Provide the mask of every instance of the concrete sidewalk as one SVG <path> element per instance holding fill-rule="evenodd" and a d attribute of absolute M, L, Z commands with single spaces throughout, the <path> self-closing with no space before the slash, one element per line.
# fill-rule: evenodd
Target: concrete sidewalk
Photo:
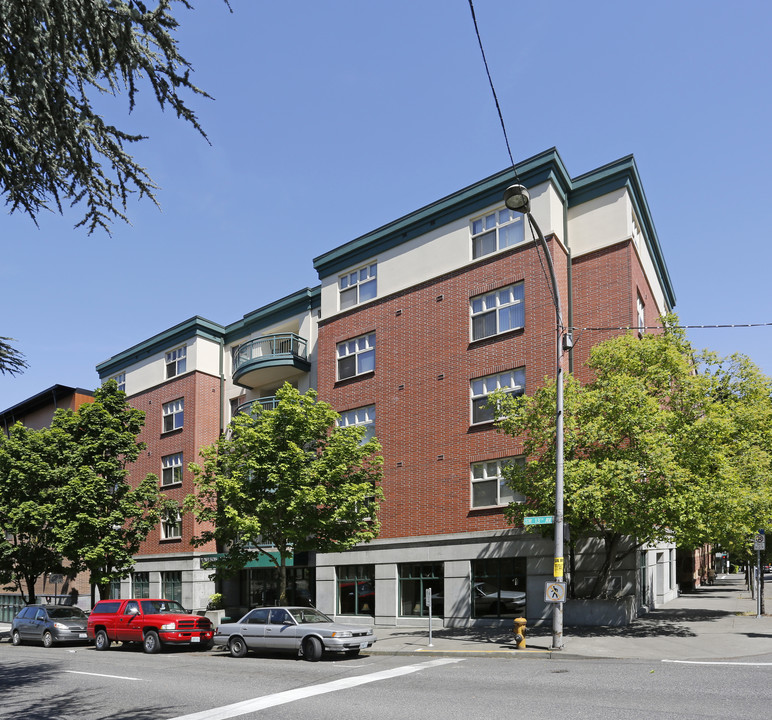
<path fill-rule="evenodd" d="M 407 655 L 481 656 L 520 658 L 536 657 L 561 659 L 596 658 L 656 660 L 716 660 L 772 654 L 772 589 L 768 595 L 766 604 L 771 614 L 756 618 L 756 602 L 745 588 L 742 574 L 718 576 L 715 584 L 682 596 L 663 607 L 640 618 L 628 627 L 608 628 L 565 627 L 564 632 L 564 650 L 552 652 L 552 624 L 528 629 L 525 649 L 516 649 L 512 631 L 499 629 L 473 628 L 462 629 L 448 628 L 435 630 L 429 647 L 428 630 L 404 627 L 390 628 L 376 627 L 377 643 L 366 654 Z M 0 625 L 0 639 L 9 641 L 10 624 Z"/>
<path fill-rule="evenodd" d="M 515 657 L 586 658 L 608 658 L 654 660 L 712 660 L 772 654 L 772 614 L 756 618 L 756 602 L 745 588 L 743 575 L 719 575 L 715 584 L 681 596 L 660 609 L 650 612 L 625 628 L 564 627 L 564 647 L 562 651 L 552 651 L 552 624 L 528 629 L 525 649 L 516 649 L 513 634 L 499 629 L 472 628 L 464 629 L 445 628 L 434 631 L 430 648 L 427 629 L 376 627 L 378 641 L 368 654 L 425 654 Z M 770 609 L 771 595 L 765 604 Z"/>

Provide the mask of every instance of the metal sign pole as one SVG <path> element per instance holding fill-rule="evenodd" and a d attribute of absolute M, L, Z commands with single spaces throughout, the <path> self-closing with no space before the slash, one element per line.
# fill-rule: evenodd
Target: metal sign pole
<path fill-rule="evenodd" d="M 432 592 L 431 588 L 427 588 L 425 592 L 425 602 L 428 608 L 429 626 L 429 642 L 428 647 L 433 647 L 432 634 Z"/>

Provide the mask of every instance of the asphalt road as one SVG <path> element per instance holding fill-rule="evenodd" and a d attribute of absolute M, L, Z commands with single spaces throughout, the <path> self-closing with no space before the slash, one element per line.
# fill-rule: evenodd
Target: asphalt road
<path fill-rule="evenodd" d="M 404 719 L 449 720 L 505 716 L 541 720 L 588 718 L 595 720 L 723 718 L 767 718 L 772 707 L 772 652 L 767 656 L 707 664 L 642 661 L 406 657 L 402 656 L 363 656 L 352 659 L 329 657 L 315 664 L 285 656 L 234 658 L 220 652 L 206 653 L 175 650 L 147 656 L 138 649 L 115 647 L 104 653 L 89 647 L 16 647 L 0 642 L 0 717 L 18 720 L 224 720 L 228 718 L 290 720 Z"/>

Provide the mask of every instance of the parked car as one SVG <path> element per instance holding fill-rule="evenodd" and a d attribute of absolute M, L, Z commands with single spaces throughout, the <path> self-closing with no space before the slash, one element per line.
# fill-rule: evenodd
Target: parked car
<path fill-rule="evenodd" d="M 35 604 L 24 607 L 13 619 L 11 625 L 11 634 L 12 644 L 17 646 L 25 642 L 41 642 L 47 649 L 57 643 L 70 642 L 87 642 L 87 616 L 81 609 L 72 606 Z"/>
<path fill-rule="evenodd" d="M 189 614 L 178 602 L 165 599 L 116 599 L 98 601 L 89 616 L 87 628 L 88 638 L 94 641 L 96 650 L 107 650 L 113 641 L 128 643 L 141 643 L 146 653 L 158 653 L 165 644 L 180 646 L 195 646 L 202 649 L 211 649 L 214 631 L 211 621 L 206 617 Z"/>
<path fill-rule="evenodd" d="M 354 657 L 363 649 L 370 647 L 377 641 L 371 627 L 340 624 L 313 607 L 284 607 L 262 607 L 253 609 L 237 622 L 222 624 L 218 627 L 214 636 L 215 645 L 227 647 L 233 657 L 242 658 L 251 650 L 287 651 L 302 655 L 308 661 L 319 661 L 324 651 L 344 653 Z"/>

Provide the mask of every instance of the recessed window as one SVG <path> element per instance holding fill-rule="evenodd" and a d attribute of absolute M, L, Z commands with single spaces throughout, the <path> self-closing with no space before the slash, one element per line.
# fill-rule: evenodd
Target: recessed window
<path fill-rule="evenodd" d="M 524 327 L 524 284 L 520 282 L 485 294 L 474 297 L 470 300 L 472 324 L 472 339 L 477 340 L 511 330 Z"/>
<path fill-rule="evenodd" d="M 162 405 L 163 413 L 163 432 L 170 432 L 182 428 L 184 421 L 184 398 L 179 399 Z"/>
<path fill-rule="evenodd" d="M 339 343 L 337 347 L 338 379 L 342 380 L 375 370 L 375 333 L 370 334 Z"/>
<path fill-rule="evenodd" d="M 507 458 L 471 464 L 471 504 L 473 508 L 489 507 L 505 505 L 514 502 L 522 502 L 526 499 L 520 494 L 515 492 L 507 485 L 502 472 L 506 466 L 515 463 L 524 464 L 524 458 Z"/>
<path fill-rule="evenodd" d="M 150 598 L 150 581 L 148 572 L 134 572 L 131 577 L 132 579 L 132 597 L 137 598 Z"/>
<path fill-rule="evenodd" d="M 116 375 L 111 378 L 116 381 L 119 391 L 125 392 L 125 373 L 121 373 Z"/>
<path fill-rule="evenodd" d="M 169 600 L 173 600 L 181 604 L 182 602 L 182 571 L 161 571 L 161 597 Z"/>
<path fill-rule="evenodd" d="M 473 220 L 471 224 L 472 244 L 472 254 L 475 259 L 500 250 L 522 243 L 524 239 L 524 230 L 523 215 L 507 209 L 502 209 Z"/>
<path fill-rule="evenodd" d="M 182 522 L 180 513 L 177 511 L 166 516 L 161 523 L 161 539 L 163 540 L 178 539 L 182 537 Z"/>
<path fill-rule="evenodd" d="M 435 617 L 444 617 L 444 568 L 443 563 L 412 563 L 398 565 L 399 583 L 400 616 L 429 616 L 429 609 L 426 603 L 427 593 L 431 598 L 431 614 Z"/>
<path fill-rule="evenodd" d="M 338 566 L 336 570 L 337 580 L 338 614 L 347 615 L 375 615 L 375 596 L 374 565 L 352 565 L 350 566 Z"/>
<path fill-rule="evenodd" d="M 643 335 L 645 331 L 646 327 L 645 320 L 645 306 L 642 299 L 638 295 L 637 300 L 637 315 L 638 331 L 639 335 Z"/>
<path fill-rule="evenodd" d="M 185 372 L 186 370 L 186 346 L 183 346 L 174 350 L 167 352 L 165 356 L 166 368 L 166 379 L 172 378 Z"/>
<path fill-rule="evenodd" d="M 373 263 L 339 277 L 340 309 L 343 310 L 376 297 L 377 293 L 377 263 Z"/>
<path fill-rule="evenodd" d="M 354 409 L 341 413 L 338 422 L 339 427 L 358 426 L 364 426 L 365 432 L 362 443 L 366 442 L 373 438 L 375 434 L 375 404 L 363 407 Z"/>
<path fill-rule="evenodd" d="M 162 457 L 162 486 L 166 486 L 178 484 L 182 482 L 183 461 L 183 453 L 177 453 L 175 454 Z"/>
<path fill-rule="evenodd" d="M 472 577 L 471 597 L 472 603 L 472 618 L 515 618 L 519 616 L 526 616 L 526 591 L 527 583 L 526 566 L 526 558 L 487 558 L 473 560 L 471 565 Z"/>
<path fill-rule="evenodd" d="M 488 396 L 497 390 L 503 390 L 508 394 L 514 396 L 523 395 L 525 388 L 525 368 L 519 368 L 514 370 L 471 380 L 472 424 L 494 421 L 496 417 L 496 409 L 488 404 Z"/>

